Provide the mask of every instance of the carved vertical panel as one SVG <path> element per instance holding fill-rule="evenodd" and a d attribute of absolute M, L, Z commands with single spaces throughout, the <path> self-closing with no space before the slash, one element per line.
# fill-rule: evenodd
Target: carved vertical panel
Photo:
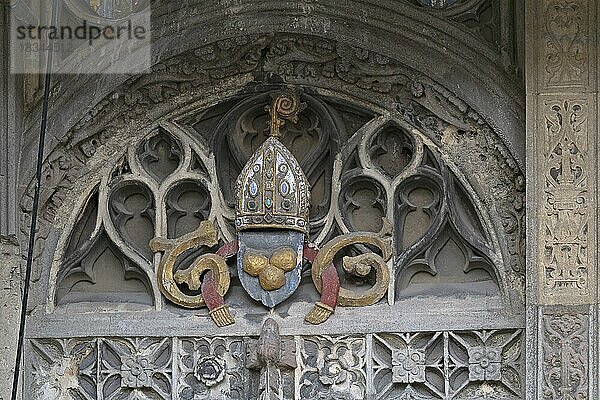
<path fill-rule="evenodd" d="M 598 2 L 594 0 L 528 0 L 526 4 L 527 12 L 526 37 L 533 39 L 528 45 L 527 64 L 528 86 L 528 170 L 531 174 L 528 197 L 533 213 L 529 229 L 533 239 L 528 242 L 531 256 L 527 261 L 532 290 L 528 294 L 528 374 L 527 399 L 596 399 L 597 378 L 591 356 L 597 337 L 597 328 L 593 325 L 589 307 L 597 302 L 597 229 L 598 163 L 597 86 L 597 20 Z M 552 304 L 556 309 L 547 309 Z"/>
<path fill-rule="evenodd" d="M 588 314 L 566 311 L 558 311 L 540 315 L 540 339 L 539 347 L 542 373 L 540 377 L 542 390 L 538 397 L 545 400 L 560 399 L 570 399 L 585 400 L 589 398 L 589 382 L 588 378 L 589 370 L 589 318 Z"/>
<path fill-rule="evenodd" d="M 585 98 L 573 98 L 563 99 L 546 99 L 543 103 L 543 116 L 541 122 L 545 129 L 544 146 L 544 157 L 539 175 L 543 180 L 543 192 L 544 206 L 540 221 L 540 236 L 539 253 L 542 266 L 540 288 L 543 297 L 550 302 L 557 302 L 565 296 L 580 303 L 591 296 L 595 274 L 595 229 L 594 184 L 596 177 L 594 158 L 594 142 L 589 135 L 589 101 Z"/>
<path fill-rule="evenodd" d="M 589 5 L 587 0 L 546 0 L 542 3 L 543 41 L 539 43 L 543 56 L 540 60 L 541 76 L 541 81 L 546 87 L 585 86 L 590 83 L 590 67 L 589 60 L 590 54 L 589 31 Z"/>

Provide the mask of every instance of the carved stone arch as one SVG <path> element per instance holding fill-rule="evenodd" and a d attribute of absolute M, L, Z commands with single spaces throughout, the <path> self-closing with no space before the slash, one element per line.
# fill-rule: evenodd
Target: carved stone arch
<path fill-rule="evenodd" d="M 48 294 L 49 271 L 39 267 L 55 256 L 60 231 L 71 218 L 75 207 L 68 201 L 87 188 L 86 197 L 95 181 L 105 176 L 126 175 L 131 166 L 107 156 L 128 146 L 134 146 L 159 127 L 191 137 L 199 134 L 189 128 L 195 114 L 218 120 L 220 116 L 202 114 L 216 105 L 235 104 L 239 98 L 268 92 L 275 88 L 297 87 L 323 102 L 334 101 L 339 108 L 360 110 L 355 131 L 373 131 L 393 121 L 411 137 L 418 137 L 423 148 L 419 165 L 423 170 L 450 169 L 456 178 L 440 173 L 444 185 L 458 184 L 483 217 L 479 223 L 485 228 L 482 235 L 498 253 L 486 257 L 503 269 L 508 304 L 448 319 L 442 333 L 434 319 L 413 321 L 409 315 L 394 315 L 379 304 L 374 309 L 383 320 L 377 333 L 372 330 L 370 321 L 358 320 L 351 327 L 357 332 L 369 332 L 366 336 L 346 340 L 337 336 L 340 327 L 333 325 L 314 328 L 300 324 L 304 303 L 297 305 L 291 300 L 286 306 L 287 317 L 278 320 L 287 335 L 297 335 L 293 349 L 313 349 L 316 355 L 335 348 L 337 358 L 321 359 L 298 354 L 293 358 L 308 381 L 312 380 L 324 390 L 346 390 L 356 394 L 372 389 L 382 382 L 367 376 L 367 349 L 380 351 L 371 362 L 394 376 L 390 387 L 394 395 L 419 397 L 445 390 L 427 379 L 432 363 L 419 357 L 428 349 L 452 348 L 458 350 L 462 371 L 469 371 L 463 389 L 477 391 L 481 382 L 518 399 L 522 386 L 507 387 L 503 382 L 519 377 L 520 330 L 523 326 L 522 308 L 523 178 L 516 161 L 500 137 L 499 131 L 463 100 L 425 74 L 379 52 L 348 46 L 325 35 L 281 33 L 227 38 L 158 62 L 150 75 L 129 80 L 103 100 L 91 118 L 74 125 L 65 137 L 68 144 L 54 149 L 44 166 L 54 189 L 44 194 L 41 228 L 42 249 L 36 254 L 37 278 L 33 294 L 30 337 L 48 336 L 43 326 L 58 327 L 71 315 L 61 313 L 47 314 L 38 307 Z M 201 365 L 219 365 L 213 346 L 198 339 L 184 339 L 192 329 L 194 337 L 216 335 L 208 317 L 166 307 L 151 318 L 155 327 L 169 326 L 172 337 L 157 341 L 104 338 L 111 335 L 135 336 L 148 334 L 142 326 L 114 327 L 109 316 L 101 314 L 67 332 L 64 328 L 64 336 L 99 336 L 90 345 L 90 355 L 112 350 L 124 359 L 137 352 L 168 352 L 181 344 L 181 357 L 186 351 L 194 356 L 194 368 L 182 365 L 176 368 L 209 388 L 195 368 Z M 243 326 L 232 326 L 223 342 L 240 375 L 246 374 L 244 364 L 261 371 L 260 362 L 240 361 L 241 336 L 258 336 L 261 320 L 250 316 Z M 337 378 L 312 376 L 317 368 L 338 367 L 335 361 L 352 353 L 357 357 L 345 366 L 355 378 L 356 385 L 343 389 L 334 386 Z M 487 374 L 478 369 L 483 351 L 495 368 L 501 364 L 494 350 L 508 356 L 505 371 L 510 370 L 512 378 L 493 371 Z M 216 168 L 215 154 L 210 155 L 210 146 L 198 141 L 189 147 L 207 155 L 195 173 L 199 176 Z M 343 174 L 343 161 L 354 162 L 355 154 L 351 150 L 332 163 L 333 173 Z M 468 246 L 455 246 L 474 257 L 483 258 L 476 241 L 470 240 Z M 440 229 L 440 238 L 462 233 L 463 226 L 448 222 L 449 230 Z M 352 321 L 354 309 L 341 309 L 333 316 L 342 321 Z M 415 371 L 402 370 L 402 356 L 417 360 Z M 297 295 L 318 296 L 313 288 L 301 287 Z M 386 203 L 386 210 L 394 209 L 398 194 L 393 193 Z M 294 378 L 281 359 L 282 380 Z M 303 58 L 295 48 L 299 45 L 304 55 L 316 51 L 317 56 Z M 299 386 L 294 390 L 309 396 L 312 389 Z M 107 323 L 109 328 L 92 333 L 92 327 Z M 213 180 L 207 179 L 208 192 L 219 187 Z M 55 339 L 36 341 L 39 350 Z M 283 328 L 285 318 L 298 329 Z M 396 175 L 382 167 L 378 175 Z M 173 321 L 173 314 L 183 318 L 184 325 Z M 488 325 L 472 325 L 477 317 Z M 161 369 L 161 374 L 169 374 L 172 365 Z M 211 193 L 211 202 L 224 200 Z M 189 167 L 196 164 L 190 152 Z M 281 54 L 281 45 L 287 46 L 288 51 Z M 158 367 L 161 356 L 151 362 Z M 27 209 L 27 194 L 22 205 Z M 335 221 L 328 226 L 334 232 Z M 86 204 L 82 194 L 79 204 Z M 480 329 L 490 329 L 489 336 Z"/>
<path fill-rule="evenodd" d="M 260 4 L 238 4 L 236 0 L 221 2 L 216 0 L 198 1 L 186 4 L 187 12 L 182 9 L 173 10 L 172 3 L 159 1 L 152 5 L 153 24 L 165 27 L 154 36 L 152 66 L 162 66 L 161 62 L 205 44 L 237 37 L 241 32 L 249 38 L 283 33 L 311 35 L 373 51 L 390 59 L 394 59 L 445 86 L 444 96 L 459 99 L 472 108 L 496 131 L 522 169 L 524 164 L 523 109 L 524 100 L 511 76 L 501 69 L 501 54 L 496 52 L 455 21 L 449 21 L 446 13 L 415 6 L 409 2 L 367 0 L 361 3 L 360 12 L 351 3 L 339 4 L 332 0 L 301 6 L 271 0 Z M 49 114 L 53 122 L 49 127 L 50 136 L 56 139 L 48 142 L 49 151 L 65 140 L 80 140 L 95 130 L 88 131 L 80 121 L 96 123 L 98 111 L 106 112 L 116 106 L 110 99 L 111 94 L 132 80 L 125 75 L 99 81 L 88 75 L 76 76 L 66 75 L 54 83 L 55 102 Z M 27 167 L 21 174 L 28 180 L 33 174 L 34 163 L 30 159 L 34 146 L 26 141 L 24 155 Z M 450 18 L 459 17 L 461 13 L 469 13 L 471 7 L 479 7 L 480 0 L 464 1 L 451 12 Z M 148 85 L 157 79 L 142 76 L 136 87 Z M 29 137 L 35 137 L 35 127 L 27 122 L 23 126 L 31 126 L 25 134 Z M 31 105 L 33 115 L 40 115 L 41 102 Z M 69 118 L 52 118 L 56 112 L 69 113 Z M 176 25 L 172 25 L 173 12 L 180 14 Z M 178 79 L 168 85 L 176 90 Z M 192 80 L 189 76 L 180 81 L 188 82 Z M 503 15 L 502 19 L 511 19 L 510 15 Z M 192 68 L 187 74 L 195 73 Z M 274 9 L 278 15 L 273 18 Z"/>

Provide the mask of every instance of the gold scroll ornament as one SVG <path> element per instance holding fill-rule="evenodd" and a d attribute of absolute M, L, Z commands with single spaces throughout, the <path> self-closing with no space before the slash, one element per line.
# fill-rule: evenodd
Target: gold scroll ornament
<path fill-rule="evenodd" d="M 391 226 L 388 220 L 384 219 L 382 230 L 378 233 L 356 232 L 340 236 L 329 241 L 318 253 L 312 265 L 312 280 L 319 294 L 322 290 L 322 271 L 333 262 L 335 256 L 339 251 L 348 246 L 358 244 L 367 244 L 375 246 L 381 250 L 383 256 L 373 253 L 364 254 L 354 257 L 343 257 L 343 267 L 346 272 L 359 276 L 366 277 L 375 268 L 376 278 L 374 285 L 365 291 L 355 291 L 340 287 L 337 304 L 341 306 L 365 306 L 375 304 L 384 296 L 388 289 L 390 278 L 389 270 L 386 263 L 392 256 L 391 242 L 388 237 L 391 233 Z"/>
<path fill-rule="evenodd" d="M 186 283 L 191 290 L 199 290 L 201 285 L 201 277 L 204 272 L 211 270 L 217 285 L 217 291 L 222 296 L 228 291 L 230 284 L 230 274 L 226 263 L 223 257 L 213 253 L 204 254 L 195 259 L 189 268 L 174 273 L 174 269 L 177 258 L 187 251 L 202 246 L 212 247 L 218 244 L 217 231 L 212 221 L 202 221 L 197 229 L 176 239 L 154 238 L 149 244 L 153 252 L 165 252 L 158 268 L 157 277 L 159 287 L 164 296 L 173 302 L 187 308 L 196 308 L 205 306 L 205 302 L 201 294 L 195 295 L 187 295 L 180 290 L 177 284 Z"/>

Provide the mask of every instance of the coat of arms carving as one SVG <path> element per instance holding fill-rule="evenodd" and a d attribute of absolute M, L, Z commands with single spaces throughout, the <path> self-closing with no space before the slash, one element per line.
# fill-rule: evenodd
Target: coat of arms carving
<path fill-rule="evenodd" d="M 312 280 L 321 297 L 304 318 L 308 323 L 319 324 L 327 320 L 337 306 L 363 306 L 375 304 L 386 294 L 391 276 L 386 262 L 391 258 L 391 226 L 386 220 L 380 233 L 356 232 L 339 236 L 331 240 L 320 249 L 308 241 L 309 223 L 310 185 L 298 161 L 280 140 L 281 128 L 287 123 L 297 123 L 299 113 L 306 107 L 296 92 L 279 93 L 266 108 L 270 117 L 270 135 L 248 160 L 236 182 L 236 216 L 235 221 L 237 240 L 223 245 L 213 253 L 205 253 L 198 257 L 185 269 L 178 268 L 178 260 L 184 253 L 202 246 L 213 248 L 219 243 L 217 230 L 211 221 L 203 221 L 195 231 L 176 239 L 154 238 L 151 243 L 152 251 L 163 253 L 157 274 L 158 284 L 163 295 L 179 306 L 190 308 L 208 307 L 211 318 L 219 326 L 234 324 L 234 318 L 225 301 L 232 277 L 227 260 L 235 257 L 236 272 L 241 284 L 250 297 L 269 308 L 273 308 L 294 294 L 300 283 L 303 273 L 309 269 Z M 343 256 L 341 268 L 346 272 L 363 277 L 373 275 L 375 282 L 368 290 L 358 292 L 340 287 L 339 271 L 334 264 L 335 255 L 350 245 L 362 245 L 366 249 L 377 249 L 378 253 L 370 252 L 351 257 Z"/>

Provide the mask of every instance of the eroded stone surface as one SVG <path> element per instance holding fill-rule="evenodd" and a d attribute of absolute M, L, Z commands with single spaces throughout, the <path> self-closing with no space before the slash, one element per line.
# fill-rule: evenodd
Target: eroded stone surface
<path fill-rule="evenodd" d="M 0 400 L 5 400 L 10 398 L 12 378 L 14 370 L 14 359 L 18 333 L 20 309 L 20 276 L 21 258 L 19 255 L 19 247 L 14 240 L 0 237 L 0 376 L 6 377 L 0 380 Z"/>

